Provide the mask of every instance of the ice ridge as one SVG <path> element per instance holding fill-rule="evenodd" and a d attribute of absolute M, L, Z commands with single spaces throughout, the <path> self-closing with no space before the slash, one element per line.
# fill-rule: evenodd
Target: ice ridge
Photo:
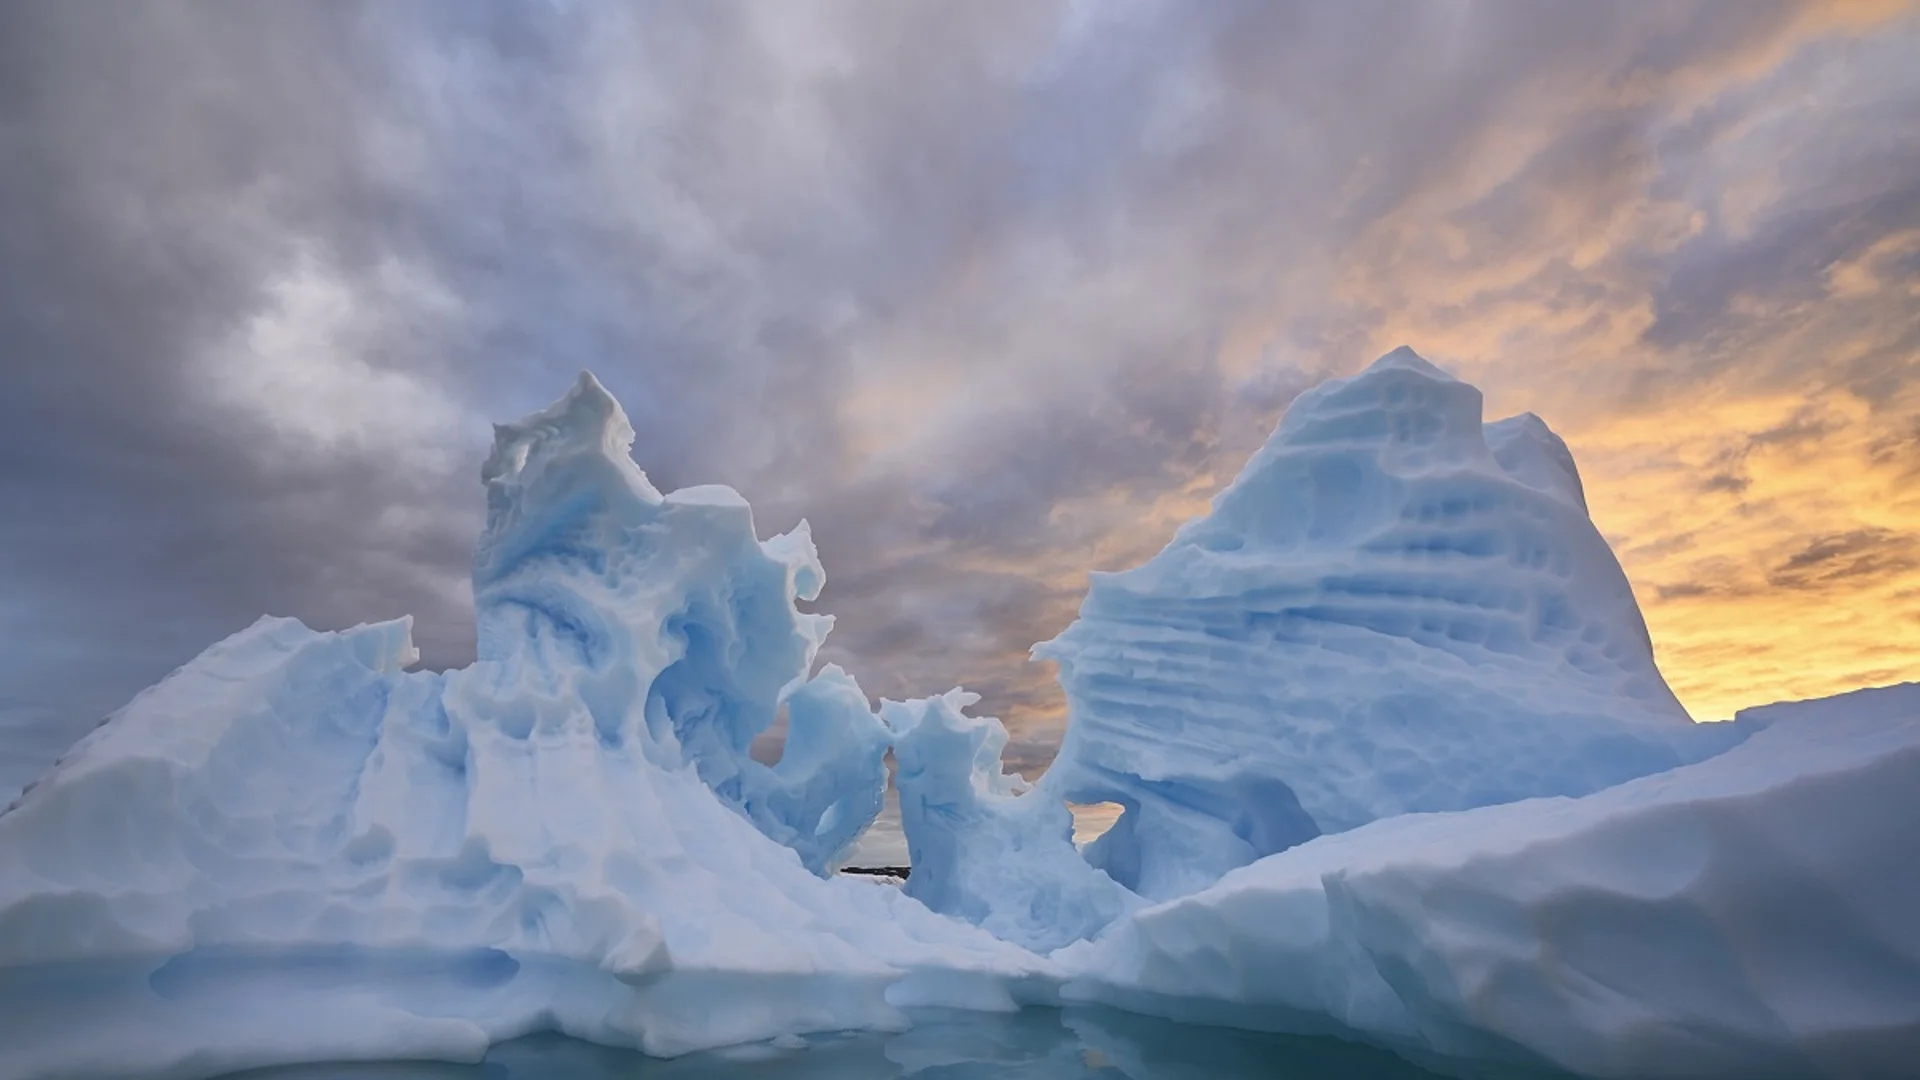
<path fill-rule="evenodd" d="M 1071 712 L 1063 749 L 1040 786 L 1053 799 L 1119 802 L 1127 812 L 1088 856 L 1124 885 L 1150 898 L 1170 898 L 1206 885 L 1228 870 L 1316 837 L 1405 812 L 1465 809 L 1543 795 L 1581 795 L 1724 750 L 1741 732 L 1692 724 L 1657 670 L 1645 624 L 1621 568 L 1588 516 L 1578 474 L 1566 444 L 1531 414 L 1484 425 L 1481 392 L 1401 347 L 1356 376 L 1329 381 L 1302 395 L 1236 479 L 1156 557 L 1129 572 L 1095 575 L 1077 621 L 1034 655 L 1058 661 Z"/>

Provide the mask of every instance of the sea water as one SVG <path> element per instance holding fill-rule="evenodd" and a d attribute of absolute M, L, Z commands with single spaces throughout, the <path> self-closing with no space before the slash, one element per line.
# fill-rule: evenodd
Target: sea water
<path fill-rule="evenodd" d="M 1270 1035 L 1163 1021 L 1109 1010 L 1034 1008 L 1011 1014 L 916 1011 L 913 1026 L 904 1032 L 815 1034 L 664 1060 L 548 1034 L 498 1044 L 479 1065 L 409 1062 L 316 1065 L 249 1071 L 228 1080 L 673 1080 L 1003 1080 L 1438 1080 L 1442 1076 L 1487 1075 L 1471 1068 L 1432 1072 L 1381 1050 L 1331 1039 Z"/>

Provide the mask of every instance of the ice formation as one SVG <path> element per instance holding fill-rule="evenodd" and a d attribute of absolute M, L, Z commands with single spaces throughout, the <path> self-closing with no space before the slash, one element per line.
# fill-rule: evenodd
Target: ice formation
<path fill-rule="evenodd" d="M 1722 756 L 1579 798 L 1540 799 L 1461 812 L 1401 816 L 1314 841 L 1233 872 L 1205 891 L 1141 911 L 1104 939 L 1055 954 L 1074 974 L 1064 995 L 1182 1019 L 1246 1026 L 1359 1033 L 1416 1057 L 1552 1066 L 1586 1076 L 1638 1080 L 1697 1077 L 1892 1077 L 1909 1075 L 1920 1050 L 1920 783 L 1920 685 L 1768 710 L 1770 726 Z"/>
<path fill-rule="evenodd" d="M 483 469 L 489 520 L 476 551 L 473 575 L 480 661 L 466 676 L 505 690 L 492 718 L 519 739 L 533 735 L 540 719 L 534 703 L 552 696 L 578 705 L 554 718 L 565 726 L 585 719 L 598 744 L 613 751 L 630 746 L 663 770 L 691 766 L 712 789 L 771 837 L 796 850 L 809 868 L 823 874 L 880 810 L 888 736 L 852 678 L 832 667 L 808 682 L 813 657 L 832 626 L 832 616 L 800 613 L 794 601 L 815 599 L 825 579 L 806 523 L 764 542 L 757 540 L 748 503 L 729 487 L 701 486 L 660 495 L 628 455 L 634 432 L 619 405 L 589 374 L 563 400 L 519 423 L 496 426 L 495 446 Z M 751 740 L 770 725 L 784 701 L 794 753 L 772 769 L 748 757 Z"/>
<path fill-rule="evenodd" d="M 1692 724 L 1655 667 L 1647 631 L 1623 572 L 1588 517 L 1578 476 L 1566 445 L 1531 414 L 1483 426 L 1481 393 L 1401 348 L 1355 377 L 1325 383 L 1296 400 L 1269 441 L 1214 501 L 1211 514 L 1186 524 L 1159 555 L 1133 571 L 1096 575 L 1076 623 L 1034 653 L 1058 661 L 1071 712 L 1064 746 L 1040 787 L 1055 800 L 1119 802 L 1127 811 L 1087 855 L 1126 887 L 1165 900 L 1207 885 L 1226 871 L 1315 837 L 1404 812 L 1464 809 L 1544 795 L 1579 795 L 1706 756 L 1730 745 L 1740 731 Z"/>
<path fill-rule="evenodd" d="M 1425 1061 L 1557 1066 L 1599 1078 L 1902 1077 L 1920 1048 L 1920 686 L 1747 711 L 1737 724 L 1690 727 L 1661 680 L 1625 579 L 1589 520 L 1567 448 L 1531 416 L 1482 426 L 1478 393 L 1404 352 L 1302 398 L 1239 480 L 1145 567 L 1096 580 L 1078 623 L 1052 644 L 1074 711 L 1061 761 L 1031 789 L 999 762 L 1007 732 L 961 692 L 873 709 L 850 675 L 832 666 L 808 675 L 831 620 L 797 610 L 823 580 L 807 529 L 758 541 L 747 504 L 726 487 L 659 493 L 626 455 L 633 434 L 617 403 L 588 375 L 556 406 L 500 429 L 485 469 L 489 518 L 474 561 L 480 659 L 462 671 L 417 672 L 406 620 L 328 633 L 269 618 L 212 647 L 86 736 L 0 818 L 0 1080 L 142 1074 L 186 1078 L 281 1062 L 411 1057 L 475 1061 L 490 1042 L 545 1029 L 660 1054 L 844 1028 L 900 1028 L 914 1005 L 1002 1011 L 1030 1003 L 1096 1002 L 1182 1019 L 1363 1037 Z M 904 890 L 832 873 L 881 805 L 890 748 L 915 870 Z M 1128 812 L 1085 860 L 1071 842 L 1065 799 L 1120 801 Z M 784 709 L 790 736 L 772 767 L 746 752 Z"/>
<path fill-rule="evenodd" d="M 264 619 L 205 652 L 95 730 L 0 819 L 0 1077 L 114 1074 L 140 1063 L 157 1074 L 198 1075 L 292 1060 L 410 1056 L 475 1060 L 490 1041 L 546 1027 L 661 1054 L 809 1030 L 901 1025 L 900 1004 L 1008 1005 L 1008 987 L 1041 967 L 1038 958 L 881 885 L 819 875 L 878 807 L 887 733 L 843 672 L 805 676 L 830 621 L 794 609 L 822 577 L 805 529 L 759 544 L 745 503 L 727 488 L 697 488 L 661 496 L 626 456 L 632 429 L 600 384 L 587 377 L 558 405 L 501 429 L 485 471 L 490 517 L 474 563 L 481 659 L 446 674 L 404 671 L 415 659 L 405 620 L 319 634 L 290 619 Z M 785 701 L 792 752 L 771 770 L 745 753 Z"/>
<path fill-rule="evenodd" d="M 935 911 L 968 919 L 1002 938 L 1042 952 L 1097 933 L 1138 902 L 1133 895 L 1079 857 L 1072 844 L 1072 817 L 1064 802 L 1025 795 L 1030 786 L 1020 776 L 1003 773 L 1001 754 L 1009 736 L 997 719 L 964 715 L 979 697 L 957 689 L 941 697 L 882 704 L 882 717 L 895 734 L 896 778 L 912 869 L 905 891 Z"/>

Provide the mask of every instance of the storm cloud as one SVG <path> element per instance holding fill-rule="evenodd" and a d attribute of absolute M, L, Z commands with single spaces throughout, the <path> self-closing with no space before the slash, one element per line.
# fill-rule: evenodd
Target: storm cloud
<path fill-rule="evenodd" d="M 333 628 L 410 612 L 428 664 L 463 664 L 474 647 L 465 568 L 482 509 L 477 474 L 490 422 L 540 407 L 590 367 L 630 409 L 639 461 L 661 487 L 726 482 L 753 501 L 763 535 L 810 519 L 829 574 L 819 607 L 840 619 L 827 651 L 875 694 L 904 697 L 967 683 L 1017 732 L 1010 756 L 1032 773 L 1057 744 L 1064 709 L 1049 671 L 1024 655 L 1071 620 L 1088 572 L 1144 559 L 1231 477 L 1298 391 L 1404 342 L 1484 385 L 1495 412 L 1534 408 L 1570 437 L 1600 519 L 1642 589 L 1669 674 L 1698 712 L 1724 714 L 1725 692 L 1825 693 L 1828 677 L 1792 679 L 1746 624 L 1714 630 L 1708 606 L 1784 573 L 1797 605 L 1862 588 L 1914 588 L 1911 432 L 1920 429 L 1920 24 L 1908 5 L 1407 3 L 85 4 L 31 1 L 0 6 L 0 678 L 0 753 L 27 770 L 167 670 L 266 611 Z M 1920 631 L 1870 628 L 1877 672 L 1916 663 Z M 1682 546 L 1707 510 L 1740 531 Z M 1849 469 L 1846 484 L 1815 484 L 1821 464 Z"/>

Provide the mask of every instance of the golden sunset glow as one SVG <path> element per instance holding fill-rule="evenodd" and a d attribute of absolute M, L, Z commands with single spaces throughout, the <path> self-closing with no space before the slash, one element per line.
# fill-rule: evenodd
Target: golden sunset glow
<path fill-rule="evenodd" d="M 1572 78 L 1509 107 L 1398 203 L 1341 244 L 1304 246 L 1264 288 L 1243 290 L 1234 317 L 1215 333 L 1211 366 L 1231 383 L 1292 364 L 1298 390 L 1406 343 L 1486 392 L 1488 420 L 1533 410 L 1568 441 L 1582 470 L 1591 512 L 1633 582 L 1667 679 L 1697 720 L 1724 720 L 1743 707 L 1920 677 L 1920 232 L 1863 208 L 1845 227 L 1853 241 L 1824 263 L 1778 245 L 1808 202 L 1843 197 L 1856 182 L 1838 145 L 1920 134 L 1915 118 L 1869 110 L 1861 80 L 1902 77 L 1904 48 L 1920 48 L 1909 4 L 1847 4 L 1810 8 L 1785 31 L 1688 69 L 1612 83 Z M 1000 648 L 951 678 L 987 686 L 1015 732 L 1043 746 L 1057 738 L 1065 713 L 1049 668 L 1024 662 L 1025 645 L 1070 621 L 1089 569 L 1119 569 L 1142 562 L 1229 479 L 1277 418 L 1278 408 L 1224 428 L 1226 410 L 1192 433 L 1193 460 L 1157 481 L 1077 494 L 1051 505 L 1047 546 L 1012 558 L 1002 551 L 960 557 L 968 574 L 1033 582 L 1043 597 L 1000 626 Z M 876 440 L 867 462 L 961 461 L 980 453 L 961 424 L 984 409 L 1024 409 L 1034 376 L 1083 371 L 1070 342 L 1018 343 L 988 333 L 964 365 L 973 399 L 955 392 L 937 363 L 922 380 L 896 370 L 849 406 Z M 1029 293 L 1068 325 L 1085 325 L 1092 307 L 1118 336 L 1161 337 L 1158 301 L 1115 276 L 1021 255 L 1032 240 L 1014 235 L 997 255 L 976 242 L 974 263 L 1025 262 L 1046 286 Z M 892 356 L 921 354 L 924 332 L 910 325 L 888 336 Z M 1336 188 L 1362 192 L 1382 166 L 1364 155 Z M 1158 254 L 1174 271 L 1218 254 L 1173 246 Z M 954 280 L 950 306 L 964 309 L 982 286 L 977 275 Z"/>

